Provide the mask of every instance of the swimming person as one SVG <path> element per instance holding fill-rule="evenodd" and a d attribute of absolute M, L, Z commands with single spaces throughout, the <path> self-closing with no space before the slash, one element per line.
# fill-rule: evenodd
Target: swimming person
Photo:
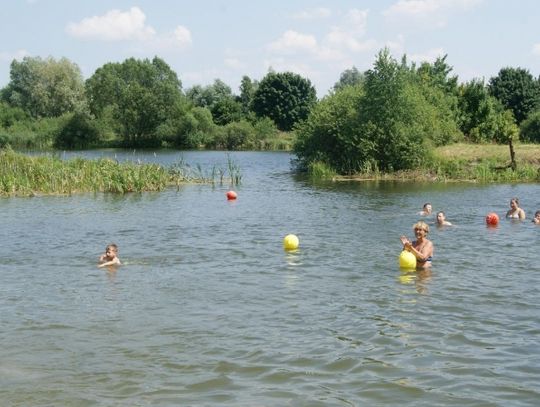
<path fill-rule="evenodd" d="M 101 267 L 117 265 L 121 265 L 120 259 L 118 257 L 118 247 L 115 243 L 110 243 L 106 248 L 105 253 L 101 255 L 99 259 L 99 263 L 98 267 Z"/>
<path fill-rule="evenodd" d="M 433 243 L 426 237 L 429 232 L 429 227 L 424 221 L 419 221 L 412 226 L 415 234 L 416 240 L 411 243 L 406 236 L 401 236 L 400 239 L 403 244 L 403 249 L 409 251 L 416 257 L 417 263 L 417 268 L 423 268 L 430 267 L 431 265 L 434 249 Z"/>
<path fill-rule="evenodd" d="M 423 205 L 423 207 L 422 211 L 419 212 L 419 215 L 426 216 L 431 215 L 432 213 L 432 207 L 431 203 L 428 202 Z"/>
<path fill-rule="evenodd" d="M 538 225 L 540 225 L 540 210 L 539 210 L 535 212 L 535 215 L 532 221 L 534 223 Z"/>
<path fill-rule="evenodd" d="M 515 197 L 511 199 L 510 203 L 510 207 L 511 209 L 507 211 L 506 216 L 507 218 L 516 219 L 522 220 L 526 218 L 526 217 L 525 213 L 523 209 L 519 207 L 519 201 L 517 197 Z"/>
<path fill-rule="evenodd" d="M 446 220 L 445 214 L 443 211 L 439 211 L 437 214 L 436 221 L 437 225 L 440 226 L 451 226 L 452 224 L 452 223 Z"/>

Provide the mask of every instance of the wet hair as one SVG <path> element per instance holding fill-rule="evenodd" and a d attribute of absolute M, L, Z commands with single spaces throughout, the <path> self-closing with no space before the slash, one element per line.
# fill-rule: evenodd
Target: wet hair
<path fill-rule="evenodd" d="M 517 206 L 518 205 L 519 207 L 519 199 L 517 197 L 513 197 L 515 198 L 512 198 L 510 202 L 515 202 Z"/>
<path fill-rule="evenodd" d="M 540 210 L 539 210 L 537 211 L 536 211 L 534 216 L 536 217 L 536 216 L 540 215 Z"/>
<path fill-rule="evenodd" d="M 429 225 L 421 220 L 413 225 L 413 230 L 416 229 L 421 229 L 425 231 L 427 235 L 428 232 L 429 234 Z"/>
<path fill-rule="evenodd" d="M 110 244 L 106 246 L 106 250 L 108 249 L 112 249 L 116 254 L 118 252 L 118 248 L 117 244 L 113 243 Z"/>
<path fill-rule="evenodd" d="M 424 202 L 423 208 L 426 208 L 428 205 L 431 206 L 433 205 L 429 202 L 426 202 L 425 204 Z"/>

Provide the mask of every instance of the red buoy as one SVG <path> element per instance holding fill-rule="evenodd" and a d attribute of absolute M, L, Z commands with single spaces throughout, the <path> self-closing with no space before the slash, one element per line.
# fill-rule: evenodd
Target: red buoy
<path fill-rule="evenodd" d="M 486 216 L 486 224 L 489 226 L 496 226 L 499 222 L 499 217 L 496 213 L 492 212 Z"/>
<path fill-rule="evenodd" d="M 236 192 L 231 190 L 232 191 L 228 191 L 226 194 L 228 200 L 236 200 L 237 198 L 237 194 Z"/>

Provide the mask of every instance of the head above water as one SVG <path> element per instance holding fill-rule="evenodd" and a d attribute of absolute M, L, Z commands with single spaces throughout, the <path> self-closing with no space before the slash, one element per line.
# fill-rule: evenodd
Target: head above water
<path fill-rule="evenodd" d="M 118 246 L 114 243 L 110 243 L 112 244 L 107 245 L 105 250 L 106 254 L 108 252 L 112 252 L 116 254 L 118 253 Z"/>
<path fill-rule="evenodd" d="M 419 230 L 423 230 L 427 235 L 429 232 L 429 225 L 421 220 L 413 225 L 413 231 Z"/>
<path fill-rule="evenodd" d="M 426 213 L 431 214 L 432 210 L 432 204 L 428 202 L 423 205 L 423 211 Z"/>

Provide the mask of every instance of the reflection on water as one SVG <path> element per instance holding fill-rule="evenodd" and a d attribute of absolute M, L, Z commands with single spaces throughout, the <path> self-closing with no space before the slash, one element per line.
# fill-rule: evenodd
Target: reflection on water
<path fill-rule="evenodd" d="M 538 185 L 492 185 L 385 182 L 335 182 L 314 184 L 290 173 L 290 156 L 285 153 L 240 153 L 230 153 L 243 175 L 236 202 L 226 201 L 227 186 L 192 185 L 159 193 L 117 195 L 91 194 L 67 197 L 13 198 L 0 200 L 2 218 L 0 299 L 2 331 L 0 342 L 0 395 L 2 405 L 61 406 L 107 405 L 304 406 L 360 405 L 531 406 L 538 404 L 540 378 L 538 337 L 540 333 L 538 249 L 540 229 L 530 222 L 510 222 L 502 218 L 497 228 L 486 228 L 485 215 L 490 212 L 505 213 L 509 197 L 517 196 L 530 215 L 540 206 Z M 420 205 L 432 201 L 434 211 L 443 210 L 455 226 L 430 230 L 435 250 L 433 268 L 403 273 L 396 262 L 401 248 L 399 235 L 410 234 Z M 182 158 L 192 164 L 226 166 L 228 156 L 223 152 L 146 153 L 99 150 L 88 155 L 171 163 Z M 118 243 L 123 266 L 114 271 L 96 268 L 97 258 L 110 241 Z M 292 230 L 302 238 L 299 250 L 284 252 L 281 239 Z M 424 220 L 435 227 L 435 216 Z"/>

